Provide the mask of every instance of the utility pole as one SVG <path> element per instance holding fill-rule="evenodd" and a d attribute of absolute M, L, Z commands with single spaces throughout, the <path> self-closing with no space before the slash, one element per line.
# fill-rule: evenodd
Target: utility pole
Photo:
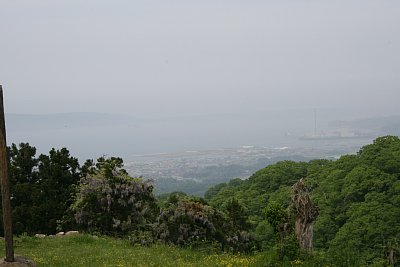
<path fill-rule="evenodd" d="M 0 177 L 1 183 L 2 201 L 3 217 L 4 227 L 5 249 L 6 254 L 5 261 L 8 262 L 14 262 L 14 256 L 13 237 L 12 230 L 11 213 L 10 196 L 10 192 L 7 163 L 6 133 L 5 125 L 5 121 L 3 99 L 3 90 L 0 84 Z"/>

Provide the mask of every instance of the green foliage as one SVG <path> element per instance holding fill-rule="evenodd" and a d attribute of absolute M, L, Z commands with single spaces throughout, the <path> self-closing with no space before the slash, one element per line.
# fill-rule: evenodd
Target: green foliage
<path fill-rule="evenodd" d="M 183 246 L 189 246 L 193 248 L 202 248 L 206 246 L 213 247 L 218 244 L 218 248 L 232 252 L 251 252 L 257 248 L 257 244 L 253 236 L 246 231 L 249 227 L 245 210 L 236 200 L 232 200 L 227 204 L 228 215 L 208 205 L 206 201 L 200 198 L 190 197 L 180 194 L 171 194 L 168 200 L 161 209 L 157 222 L 154 226 L 154 230 L 156 238 L 166 243 Z"/>
<path fill-rule="evenodd" d="M 364 259 L 368 261 L 371 261 L 380 256 L 383 249 L 383 245 L 389 240 L 399 236 L 400 226 L 398 219 L 400 210 L 399 208 L 387 203 L 375 200 L 371 200 L 358 204 L 353 205 L 348 211 L 349 219 L 338 231 L 333 240 L 330 241 L 330 250 L 337 253 L 341 251 L 343 247 L 343 243 L 347 245 L 349 250 L 356 252 Z"/>
<path fill-rule="evenodd" d="M 255 237 L 255 238 L 262 248 L 269 248 L 273 247 L 276 241 L 276 235 L 273 227 L 266 221 L 261 221 L 252 232 Z"/>
<path fill-rule="evenodd" d="M 227 214 L 228 220 L 225 230 L 225 246 L 229 247 L 230 251 L 235 252 L 244 252 L 249 253 L 259 248 L 259 244 L 252 234 L 247 231 L 252 227 L 248 220 L 248 213 L 244 206 L 239 203 L 235 198 L 231 198 L 233 199 L 227 201 L 225 208 Z"/>
<path fill-rule="evenodd" d="M 234 198 L 243 205 L 244 209 L 248 212 L 250 228 L 249 230 L 252 235 L 264 245 L 265 250 L 275 242 L 276 236 L 271 233 L 271 229 L 268 228 L 268 232 L 264 233 L 258 230 L 266 227 L 264 219 L 264 210 L 270 201 L 274 201 L 281 204 L 283 208 L 287 208 L 290 202 L 290 198 L 291 186 L 298 180 L 307 175 L 307 168 L 308 164 L 303 162 L 284 161 L 271 165 L 263 169 L 258 171 L 246 180 L 235 179 L 223 186 L 215 186 L 218 190 L 211 189 L 207 192 L 213 192 L 209 195 L 214 195 L 208 200 L 214 207 L 225 207 L 228 201 Z"/>
<path fill-rule="evenodd" d="M 180 198 L 175 195 L 171 195 L 166 207 L 162 208 L 158 217 L 154 229 L 156 237 L 163 242 L 184 246 L 188 246 L 196 242 L 211 243 L 215 241 L 219 242 L 223 242 L 223 231 L 227 221 L 223 214 L 200 199 L 186 197 Z"/>
<path fill-rule="evenodd" d="M 400 173 L 400 163 L 397 159 L 400 157 L 400 142 L 398 137 L 394 136 L 386 136 L 375 139 L 373 144 L 364 146 L 358 153 L 358 155 L 361 161 L 371 166 L 373 166 L 387 173 Z"/>
<path fill-rule="evenodd" d="M 157 210 L 156 201 L 152 191 L 153 187 L 149 181 L 144 181 L 140 178 L 131 178 L 123 168 L 122 170 L 123 163 L 121 158 L 112 158 L 108 159 L 100 158 L 97 162 L 95 166 L 90 167 L 87 176 L 80 181 L 75 201 L 72 206 L 77 223 L 85 230 L 92 232 L 96 232 L 113 235 L 123 235 L 147 225 L 153 222 L 155 218 Z"/>
<path fill-rule="evenodd" d="M 399 237 L 400 218 L 399 193 L 398 187 L 400 174 L 400 169 L 396 167 L 400 159 L 400 141 L 398 137 L 386 136 L 375 140 L 373 144 L 365 146 L 355 155 L 342 157 L 321 174 L 314 174 L 313 178 L 317 185 L 314 191 L 315 200 L 321 208 L 321 215 L 314 228 L 315 244 L 317 248 L 324 248 L 337 255 L 343 248 L 343 244 L 347 244 L 347 251 L 356 252 L 364 262 L 374 262 L 378 259 L 386 260 L 383 246 L 391 240 Z"/>
<path fill-rule="evenodd" d="M 248 221 L 248 213 L 242 205 L 234 198 L 230 199 L 226 204 L 225 210 L 226 209 L 229 221 L 232 227 L 233 231 L 244 231 L 249 230 L 250 226 L 251 226 Z"/>
<path fill-rule="evenodd" d="M 264 211 L 266 219 L 271 226 L 274 232 L 276 242 L 274 248 L 276 249 L 280 259 L 282 260 L 286 258 L 292 260 L 299 256 L 299 247 L 298 242 L 294 234 L 292 222 L 290 220 L 289 215 L 287 209 L 284 209 L 280 204 L 271 201 L 267 206 Z"/>
<path fill-rule="evenodd" d="M 257 172 L 248 179 L 236 186 L 225 184 L 210 189 L 209 202 L 216 207 L 220 207 L 233 197 L 246 206 L 252 223 L 251 231 L 255 234 L 256 238 L 264 243 L 264 249 L 272 246 L 272 230 L 276 230 L 284 222 L 287 215 L 284 210 L 288 207 L 290 198 L 290 188 L 299 178 L 307 177 L 308 185 L 312 190 L 312 200 L 320 209 L 320 214 L 314 226 L 314 247 L 317 252 L 325 252 L 326 256 L 338 261 L 333 263 L 338 266 L 360 265 L 388 263 L 388 258 L 391 250 L 394 258 L 400 258 L 400 248 L 388 244 L 399 244 L 392 240 L 400 240 L 400 138 L 393 136 L 385 136 L 376 139 L 372 144 L 365 146 L 355 155 L 344 155 L 335 161 L 323 160 L 313 160 L 307 163 L 299 163 L 284 161 L 267 167 Z M 265 207 L 266 217 L 271 226 L 265 224 L 262 211 Z M 345 249 L 342 244 L 347 244 Z"/>
<path fill-rule="evenodd" d="M 166 207 L 167 206 L 172 203 L 176 203 L 182 198 L 188 197 L 189 196 L 185 193 L 180 191 L 176 191 L 174 192 L 162 194 L 157 196 L 158 206 L 162 208 Z"/>
<path fill-rule="evenodd" d="M 306 176 L 307 172 L 307 163 L 287 161 L 282 161 L 272 165 L 270 165 L 254 174 L 247 180 L 234 179 L 225 186 L 215 186 L 219 189 L 217 194 L 209 200 L 212 205 L 217 206 L 223 206 L 225 202 L 233 197 L 237 199 L 242 203 L 245 204 L 250 213 L 261 217 L 263 214 L 263 210 L 267 204 L 271 194 L 285 186 L 291 186 L 299 179 Z M 210 188 L 208 192 L 213 192 L 216 188 Z M 214 195 L 211 193 L 205 193 L 208 194 Z"/>
<path fill-rule="evenodd" d="M 12 217 L 13 223 L 14 233 L 18 234 L 24 232 L 31 234 L 36 233 L 56 233 L 57 221 L 62 219 L 71 203 L 71 199 L 75 191 L 75 186 L 80 177 L 80 172 L 78 160 L 70 156 L 69 151 L 65 148 L 58 150 L 52 149 L 47 156 L 43 154 L 36 158 L 36 149 L 27 143 L 22 143 L 18 146 L 13 144 L 8 149 L 9 171 L 11 194 Z"/>
<path fill-rule="evenodd" d="M 303 162 L 282 161 L 258 171 L 246 180 L 235 179 L 230 182 L 215 186 L 205 194 L 211 206 L 204 199 L 190 197 L 179 192 L 159 197 L 161 210 L 154 225 L 158 211 L 152 185 L 140 178 L 129 177 L 120 158 L 100 158 L 97 162 L 87 161 L 80 170 L 78 161 L 69 155 L 68 149 L 51 150 L 48 155 L 36 156 L 36 149 L 28 144 L 13 145 L 8 149 L 14 224 L 16 232 L 38 233 L 54 233 L 58 219 L 68 221 L 73 210 L 80 226 L 90 231 L 119 235 L 130 236 L 130 243 L 145 245 L 156 243 L 154 237 L 168 243 L 191 247 L 204 246 L 214 249 L 216 244 L 228 251 L 250 251 L 258 246 L 253 237 L 272 253 L 258 254 L 252 261 L 252 266 L 264 265 L 275 266 L 362 266 L 367 265 L 380 266 L 397 264 L 400 254 L 400 142 L 399 137 L 385 136 L 375 140 L 373 144 L 364 147 L 355 155 L 345 155 L 335 161 L 313 160 L 307 163 Z M 298 245 L 294 237 L 288 212 L 291 186 L 302 177 L 307 177 L 308 187 L 312 189 L 311 201 L 320 207 L 320 215 L 314 225 L 314 256 L 306 256 L 299 253 Z M 16 245 L 24 242 L 34 244 L 30 237 L 18 238 Z M 81 173 L 85 176 L 76 188 Z M 73 200 L 72 210 L 67 210 Z M 265 262 L 258 260 L 265 256 Z M 41 243 L 36 240 L 35 246 Z"/>
<path fill-rule="evenodd" d="M 282 206 L 275 202 L 270 202 L 265 209 L 264 214 L 265 212 L 266 219 L 273 228 L 276 233 L 278 233 L 280 228 L 283 224 L 288 222 L 288 213 L 284 209 Z"/>
<path fill-rule="evenodd" d="M 130 233 L 128 237 L 129 240 L 132 245 L 146 246 L 150 246 L 156 243 L 156 241 L 154 237 L 153 229 L 149 228 L 151 229 L 141 229 L 135 230 Z"/>
<path fill-rule="evenodd" d="M 210 200 L 211 199 L 219 193 L 223 188 L 229 186 L 225 183 L 220 183 L 208 189 L 205 194 L 204 197 L 206 200 Z"/>
<path fill-rule="evenodd" d="M 49 155 L 40 155 L 39 158 L 38 171 L 40 192 L 39 197 L 40 206 L 34 206 L 39 209 L 38 211 L 40 218 L 40 225 L 44 226 L 44 233 L 54 233 L 57 226 L 57 221 L 61 219 L 66 213 L 69 207 L 72 203 L 72 198 L 75 193 L 76 185 L 80 178 L 80 172 L 78 160 L 70 156 L 69 152 L 65 147 L 60 150 L 52 149 L 49 153 Z"/>

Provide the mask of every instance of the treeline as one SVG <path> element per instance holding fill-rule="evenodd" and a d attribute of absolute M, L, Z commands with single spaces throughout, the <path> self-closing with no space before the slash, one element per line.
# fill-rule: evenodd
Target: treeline
<path fill-rule="evenodd" d="M 157 199 L 154 194 L 152 181 L 145 180 L 140 177 L 131 177 L 123 167 L 123 159 L 116 157 L 106 158 L 102 157 L 96 160 L 88 160 L 81 166 L 76 158 L 72 157 L 66 147 L 59 150 L 52 149 L 49 154 L 36 156 L 36 149 L 27 143 L 22 143 L 8 148 L 9 173 L 11 188 L 12 221 L 15 234 L 54 234 L 59 231 L 78 230 L 90 233 L 129 238 L 132 244 L 149 245 L 158 242 L 183 246 L 198 247 L 208 247 L 219 250 L 249 252 L 257 249 L 257 244 L 248 232 L 249 226 L 241 205 L 235 200 L 227 201 L 228 209 L 226 213 L 209 205 L 204 199 L 187 195 L 183 193 L 176 193 Z"/>
<path fill-rule="evenodd" d="M 223 207 L 229 199 L 235 198 L 249 211 L 251 226 L 251 231 L 259 242 L 266 248 L 276 246 L 274 239 L 274 229 L 265 219 L 266 207 L 277 207 L 287 214 L 291 213 L 291 197 L 293 184 L 301 178 L 306 178 L 307 185 L 311 190 L 311 199 L 319 208 L 319 215 L 314 226 L 314 252 L 322 254 L 326 258 L 342 258 L 343 262 L 359 265 L 377 264 L 375 266 L 383 266 L 390 263 L 395 264 L 396 260 L 400 255 L 400 138 L 393 136 L 384 136 L 376 139 L 372 144 L 364 146 L 356 155 L 346 155 L 335 161 L 325 160 L 313 160 L 307 163 L 303 162 L 282 161 L 258 171 L 248 179 L 243 181 L 238 179 L 211 188 L 206 192 L 205 197 L 213 206 Z"/>
<path fill-rule="evenodd" d="M 263 260 L 267 266 L 285 262 L 293 265 L 293 261 L 299 260 L 316 265 L 330 265 L 341 266 L 374 264 L 376 266 L 395 265 L 400 254 L 400 138 L 392 136 L 377 138 L 372 144 L 365 146 L 355 155 L 346 155 L 335 161 L 325 160 L 314 160 L 306 162 L 281 161 L 258 171 L 246 180 L 236 179 L 214 186 L 207 191 L 204 198 L 190 196 L 179 192 L 156 197 L 153 192 L 153 183 L 138 177 L 130 177 L 123 167 L 123 159 L 114 157 L 87 161 L 81 166 L 76 158 L 72 157 L 66 148 L 59 150 L 52 149 L 49 154 L 36 156 L 36 149 L 28 144 L 12 145 L 8 150 L 13 225 L 15 234 L 53 233 L 63 230 L 79 230 L 91 233 L 129 238 L 132 244 L 149 245 L 159 242 L 194 248 L 199 247 L 218 251 L 241 252 L 266 251 L 268 256 Z M 312 216 L 305 216 L 304 225 L 313 230 L 313 255 L 300 249 L 296 226 L 299 216 L 299 207 L 294 203 L 300 196 L 310 204 Z M 305 191 L 296 196 L 294 186 L 300 184 Z"/>

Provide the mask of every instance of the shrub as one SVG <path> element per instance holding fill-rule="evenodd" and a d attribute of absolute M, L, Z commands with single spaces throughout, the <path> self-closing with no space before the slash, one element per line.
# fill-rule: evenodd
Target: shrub
<path fill-rule="evenodd" d="M 249 253 L 254 251 L 259 247 L 257 242 L 255 239 L 249 232 L 245 231 L 238 231 L 226 237 L 226 245 L 232 253 L 239 252 Z"/>
<path fill-rule="evenodd" d="M 97 168 L 93 168 L 88 172 L 87 176 L 80 181 L 75 202 L 72 207 L 77 222 L 83 229 L 88 231 L 111 235 L 121 235 L 126 234 L 142 226 L 153 222 L 157 211 L 156 201 L 153 192 L 153 187 L 150 181 L 145 181 L 140 178 L 133 178 L 128 175 L 126 171 L 120 168 L 123 162 L 119 158 L 116 165 L 115 158 L 105 160 L 102 158 L 97 165 Z"/>
<path fill-rule="evenodd" d="M 149 246 L 153 245 L 156 241 L 154 238 L 153 232 L 152 229 L 148 230 L 149 229 L 144 230 L 140 229 L 139 230 L 135 230 L 132 232 L 131 233 L 128 238 L 130 242 L 132 245 Z"/>
<path fill-rule="evenodd" d="M 246 231 L 241 229 L 246 225 L 246 218 L 237 216 L 233 217 L 241 220 L 232 220 L 232 212 L 228 216 L 207 204 L 207 202 L 200 198 L 192 198 L 185 196 L 180 197 L 172 194 L 163 208 L 161 209 L 160 214 L 154 227 L 154 235 L 160 240 L 167 243 L 194 248 L 203 248 L 207 245 L 215 250 L 217 248 L 235 253 L 236 252 L 250 252 L 257 248 L 256 240 Z"/>
<path fill-rule="evenodd" d="M 160 240 L 164 242 L 184 246 L 188 246 L 192 244 L 204 242 L 223 241 L 223 232 L 222 234 L 223 225 L 226 221 L 223 214 L 200 200 L 185 198 L 178 200 L 173 199 L 167 206 L 161 210 L 154 228 L 155 236 Z"/>

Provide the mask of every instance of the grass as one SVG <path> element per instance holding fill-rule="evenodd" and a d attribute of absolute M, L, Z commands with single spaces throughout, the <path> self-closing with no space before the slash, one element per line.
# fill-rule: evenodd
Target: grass
<path fill-rule="evenodd" d="M 95 237 L 88 235 L 77 235 L 75 236 L 53 237 L 48 237 L 41 239 L 33 237 L 23 236 L 15 239 L 15 254 L 30 258 L 39 266 L 59 267 L 96 266 L 108 267 L 113 266 L 117 267 L 134 266 L 222 266 L 255 266 L 255 256 L 210 253 L 164 245 L 155 245 L 151 247 L 143 247 L 133 246 L 126 240 L 121 240 L 105 237 Z M 1 241 L 0 256 L 4 258 L 4 241 Z"/>
<path fill-rule="evenodd" d="M 262 266 L 291 267 L 316 267 L 365 266 L 360 264 L 341 264 L 341 262 L 348 262 L 341 259 L 326 259 L 324 255 L 318 255 L 304 261 L 299 259 L 293 260 L 279 260 L 277 253 L 270 251 L 262 252 L 251 255 L 242 255 L 238 254 L 234 255 L 227 253 L 219 253 L 178 247 L 159 244 L 148 247 L 132 246 L 128 240 L 105 237 L 99 237 L 83 234 L 72 236 L 38 238 L 26 236 L 22 236 L 15 238 L 14 243 L 15 255 L 20 255 L 32 259 L 38 266 L 57 267 L 98 267 L 156 266 L 193 267 L 211 267 L 215 266 L 234 267 Z M 0 238 L 0 257 L 4 257 L 4 240 Z M 372 266 L 384 266 L 381 264 L 376 264 Z"/>

